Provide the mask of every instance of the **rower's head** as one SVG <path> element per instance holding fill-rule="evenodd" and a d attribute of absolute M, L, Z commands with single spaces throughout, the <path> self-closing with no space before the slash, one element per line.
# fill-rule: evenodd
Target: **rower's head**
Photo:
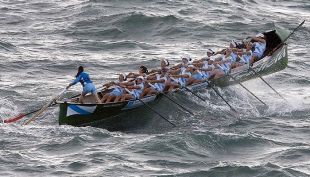
<path fill-rule="evenodd" d="M 192 59 L 189 57 L 187 57 L 183 56 L 182 58 L 181 56 L 182 63 L 183 65 L 187 65 L 190 64 Z"/>
<path fill-rule="evenodd" d="M 188 67 L 186 69 L 187 72 L 194 72 L 196 69 L 194 65 L 188 65 Z"/>
<path fill-rule="evenodd" d="M 77 71 L 76 77 L 78 77 L 84 70 L 83 66 L 79 66 L 78 69 L 78 73 Z"/>
<path fill-rule="evenodd" d="M 210 65 L 214 63 L 214 60 L 208 60 L 208 65 Z"/>
<path fill-rule="evenodd" d="M 170 66 L 169 65 L 169 61 L 166 59 L 161 59 L 161 66 L 162 68 Z"/>
<path fill-rule="evenodd" d="M 247 50 L 251 50 L 251 49 L 253 45 L 253 43 L 252 42 L 248 42 L 248 44 L 247 42 L 245 46 Z"/>
<path fill-rule="evenodd" d="M 265 35 L 262 33 L 260 33 L 255 36 L 255 37 L 265 39 Z"/>
<path fill-rule="evenodd" d="M 232 52 L 232 48 L 227 48 L 226 51 L 226 55 L 230 55 Z"/>
<path fill-rule="evenodd" d="M 126 76 L 125 78 L 124 74 L 119 74 L 119 81 L 122 82 L 126 80 Z"/>
<path fill-rule="evenodd" d="M 138 76 L 135 80 L 136 84 L 138 84 L 142 83 L 144 79 L 143 76 Z"/>
<path fill-rule="evenodd" d="M 146 67 L 142 65 L 139 67 L 139 73 L 142 74 L 148 74 L 148 70 L 147 67 Z"/>
<path fill-rule="evenodd" d="M 207 49 L 207 56 L 209 57 L 213 55 L 214 55 L 215 52 L 213 50 L 209 49 Z"/>

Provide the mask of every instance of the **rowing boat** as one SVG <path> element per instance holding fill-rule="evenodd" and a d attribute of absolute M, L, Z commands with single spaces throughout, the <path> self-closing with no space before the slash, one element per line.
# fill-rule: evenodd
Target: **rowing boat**
<path fill-rule="evenodd" d="M 69 100 L 61 100 L 63 101 L 58 101 L 60 110 L 59 113 L 59 125 L 88 126 L 99 126 L 111 130 L 117 130 L 126 129 L 126 127 L 135 126 L 141 122 L 148 122 L 140 116 L 130 116 L 129 112 L 136 112 L 132 115 L 142 115 L 138 113 L 145 110 L 145 105 L 139 100 L 131 100 L 122 102 L 101 104 L 87 103 L 83 104 L 67 101 Z M 254 63 L 250 71 L 248 65 L 241 66 L 231 70 L 230 75 L 234 78 L 227 76 L 222 77 L 212 81 L 210 84 L 220 87 L 224 87 L 252 79 L 257 77 L 257 73 L 262 76 L 277 72 L 286 68 L 288 63 L 288 57 L 287 46 L 284 42 L 289 35 L 288 31 L 281 29 L 277 29 L 263 33 L 266 37 L 266 46 L 265 57 Z M 142 100 L 146 103 L 151 105 L 160 102 L 161 94 L 144 97 Z M 194 92 L 212 87 L 206 82 L 195 84 L 187 87 Z M 271 55 L 267 55 L 272 51 L 273 51 Z M 279 46 L 282 42 L 283 44 Z"/>

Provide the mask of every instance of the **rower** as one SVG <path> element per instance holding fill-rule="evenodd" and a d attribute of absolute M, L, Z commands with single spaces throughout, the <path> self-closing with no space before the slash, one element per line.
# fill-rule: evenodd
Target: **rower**
<path fill-rule="evenodd" d="M 163 92 L 165 88 L 167 79 L 166 74 L 165 72 L 161 72 L 161 73 L 156 74 L 154 79 L 145 81 L 150 85 L 150 87 L 145 89 L 142 94 L 141 97 L 141 98 L 145 96 L 146 95 L 151 95 L 159 92 Z"/>
<path fill-rule="evenodd" d="M 252 54 L 252 56 L 250 60 L 250 66 L 252 66 L 254 62 L 255 62 L 261 59 L 266 49 L 266 42 L 264 34 L 260 34 L 256 35 L 256 37 L 254 37 L 253 36 L 252 41 L 255 41 L 254 45 L 253 43 L 255 49 L 254 50 Z"/>
<path fill-rule="evenodd" d="M 207 60 L 209 60 L 213 55 L 214 57 L 215 52 L 213 50 L 209 49 L 207 49 L 207 56 L 204 57 L 199 60 L 195 60 L 193 61 L 193 65 L 197 66 L 197 64 L 198 66 L 200 62 L 201 63 Z"/>
<path fill-rule="evenodd" d="M 164 72 L 168 72 L 170 70 L 169 66 L 170 64 L 168 60 L 166 59 L 161 59 L 160 64 L 160 69 L 154 69 L 148 73 L 150 74 L 157 73 L 163 71 Z"/>
<path fill-rule="evenodd" d="M 173 78 L 178 78 L 178 82 L 182 87 L 187 85 L 187 83 L 192 74 L 191 74 L 190 70 L 191 72 L 192 64 L 191 67 L 187 67 L 187 68 L 184 67 L 180 68 L 180 73 L 175 75 L 172 75 Z"/>
<path fill-rule="evenodd" d="M 124 75 L 123 74 L 119 74 L 119 81 L 117 82 L 111 82 L 103 85 L 108 89 L 112 89 L 112 91 L 108 93 L 107 93 L 101 98 L 102 103 L 109 103 L 113 102 L 115 103 L 119 101 L 124 93 L 124 89 L 118 84 L 123 83 L 123 85 L 126 81 L 126 79 Z"/>
<path fill-rule="evenodd" d="M 232 60 L 233 60 L 233 56 L 231 55 L 232 53 L 232 49 L 228 48 L 227 50 L 226 48 L 226 53 L 223 60 L 219 61 L 214 63 L 214 66 L 217 68 L 212 71 L 212 75 L 214 75 L 214 79 L 216 79 L 225 76 L 223 75 L 227 75 L 230 72 Z"/>
<path fill-rule="evenodd" d="M 142 65 L 139 67 L 139 72 L 137 73 L 132 73 L 132 72 L 127 75 L 127 78 L 135 78 L 139 76 L 147 77 L 145 76 L 148 74 L 148 70 L 147 67 L 146 67 Z"/>
<path fill-rule="evenodd" d="M 202 64 L 202 65 L 200 69 L 201 73 L 202 73 L 203 79 L 208 79 L 210 78 L 212 74 L 211 73 L 214 69 L 215 68 L 213 64 L 214 62 L 213 60 L 209 59 L 205 59 Z"/>
<path fill-rule="evenodd" d="M 143 76 L 138 76 L 131 85 L 120 85 L 129 93 L 127 93 L 123 95 L 122 96 L 121 100 L 122 102 L 126 100 L 135 99 L 139 99 L 144 88 L 144 80 Z"/>

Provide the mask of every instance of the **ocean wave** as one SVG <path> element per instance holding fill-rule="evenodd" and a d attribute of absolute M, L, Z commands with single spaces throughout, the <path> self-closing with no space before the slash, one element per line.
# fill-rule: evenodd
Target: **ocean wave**
<path fill-rule="evenodd" d="M 2 41 L 0 39 L 0 51 L 2 49 L 6 51 L 15 51 L 16 50 L 16 46 L 8 42 Z"/>
<path fill-rule="evenodd" d="M 251 166 L 234 164 L 230 165 L 230 164 L 218 166 L 218 167 L 211 168 L 208 170 L 199 170 L 191 172 L 183 173 L 178 173 L 174 175 L 181 176 L 217 176 L 222 177 L 226 176 L 235 177 L 249 177 L 247 176 L 264 177 L 278 176 L 287 177 L 296 176 L 303 177 L 307 177 L 309 174 L 296 170 L 293 168 L 282 168 L 276 165 L 269 163 L 257 166 Z"/>
<path fill-rule="evenodd" d="M 163 30 L 162 34 L 166 34 L 171 35 L 171 33 L 164 32 L 168 30 L 173 26 L 180 21 L 178 18 L 172 15 L 162 16 L 150 15 L 146 15 L 142 13 L 131 12 L 129 13 L 123 13 L 112 15 L 96 17 L 92 19 L 87 19 L 80 21 L 74 22 L 72 26 L 68 28 L 65 32 L 67 36 L 71 36 L 75 38 L 81 38 L 94 37 L 103 39 L 122 39 L 135 36 L 138 38 L 152 37 L 154 35 L 159 35 Z"/>

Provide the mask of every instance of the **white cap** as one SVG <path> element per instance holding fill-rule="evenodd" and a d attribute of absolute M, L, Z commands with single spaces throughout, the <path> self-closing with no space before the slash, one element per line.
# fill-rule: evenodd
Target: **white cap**
<path fill-rule="evenodd" d="M 236 43 L 233 39 L 230 43 L 230 44 L 234 49 L 236 47 Z"/>
<path fill-rule="evenodd" d="M 190 68 L 195 68 L 195 66 L 190 64 L 190 65 L 187 66 Z"/>
<path fill-rule="evenodd" d="M 264 38 L 264 34 L 260 33 L 255 36 L 256 37 L 260 37 Z"/>
<path fill-rule="evenodd" d="M 166 59 L 162 59 L 165 63 L 166 66 L 169 66 L 169 61 Z"/>
<path fill-rule="evenodd" d="M 191 63 L 191 59 L 192 60 L 190 57 L 182 56 L 181 59 L 184 60 L 185 60 L 189 63 Z"/>
<path fill-rule="evenodd" d="M 210 49 L 209 49 L 207 49 L 207 53 L 212 53 L 213 55 L 214 51 Z"/>
<path fill-rule="evenodd" d="M 140 79 L 144 80 L 144 77 L 143 76 L 139 76 L 135 79 Z"/>

